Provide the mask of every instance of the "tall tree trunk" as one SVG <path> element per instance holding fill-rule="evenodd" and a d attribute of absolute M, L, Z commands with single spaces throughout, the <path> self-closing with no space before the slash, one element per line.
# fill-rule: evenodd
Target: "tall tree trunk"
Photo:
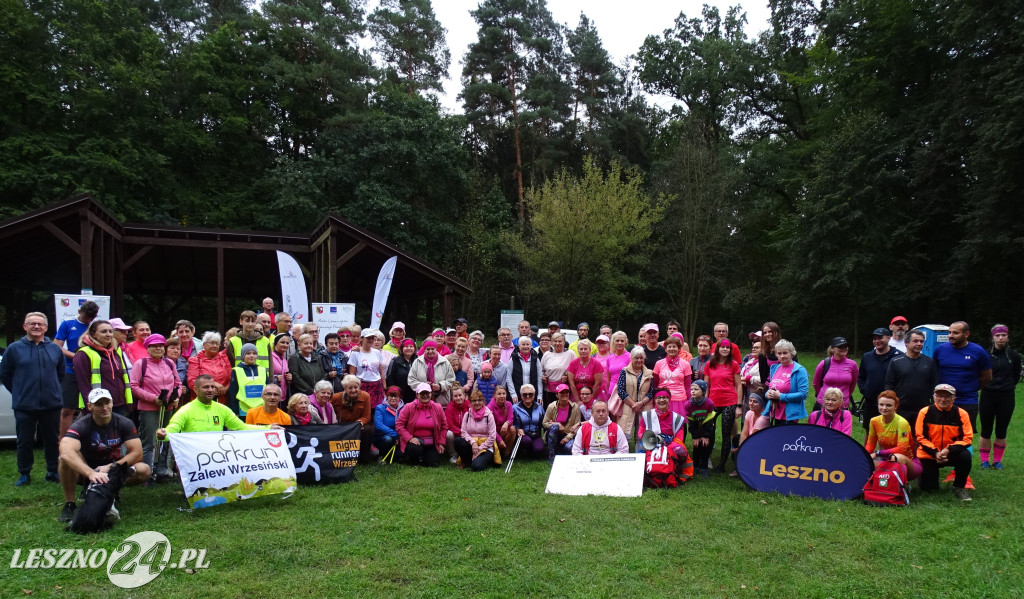
<path fill-rule="evenodd" d="M 507 74 L 508 84 L 511 97 L 511 102 L 516 159 L 515 167 L 517 188 L 518 217 L 520 226 L 525 225 L 525 212 L 522 166 L 522 156 L 520 134 L 520 127 L 518 121 L 518 101 L 516 93 L 515 80 L 515 74 L 513 68 L 507 68 Z"/>

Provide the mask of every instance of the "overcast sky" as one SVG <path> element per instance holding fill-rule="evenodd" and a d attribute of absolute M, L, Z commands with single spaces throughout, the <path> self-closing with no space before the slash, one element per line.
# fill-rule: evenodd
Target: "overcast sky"
<path fill-rule="evenodd" d="M 548 0 L 547 5 L 555 20 L 574 29 L 578 24 L 581 12 L 585 13 L 596 28 L 614 64 L 620 65 L 625 57 L 636 52 L 648 35 L 661 33 L 672 26 L 681 11 L 689 18 L 699 17 L 704 4 L 716 5 L 724 16 L 729 6 L 740 4 L 747 15 L 747 33 L 752 37 L 767 27 L 769 12 L 766 0 L 727 1 L 723 0 L 589 0 Z M 480 0 L 433 0 L 433 7 L 438 20 L 447 30 L 447 43 L 452 55 L 449 80 L 444 81 L 445 94 L 441 96 L 442 105 L 453 112 L 463 112 L 457 96 L 461 89 L 460 77 L 463 57 L 469 45 L 477 39 L 477 25 L 468 12 L 478 6 Z M 378 1 L 368 0 L 367 14 L 377 6 Z"/>

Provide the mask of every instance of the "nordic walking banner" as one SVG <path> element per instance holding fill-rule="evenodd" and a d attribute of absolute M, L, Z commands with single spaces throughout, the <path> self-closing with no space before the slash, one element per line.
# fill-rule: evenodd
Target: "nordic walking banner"
<path fill-rule="evenodd" d="M 292 493 L 296 485 L 296 472 L 284 440 L 285 430 L 244 430 L 238 431 L 179 433 L 168 435 L 180 474 L 186 498 L 192 507 L 200 508 L 267 495 Z"/>
<path fill-rule="evenodd" d="M 305 485 L 343 483 L 352 480 L 361 449 L 360 444 L 361 427 L 357 422 L 339 424 L 294 426 L 285 427 L 287 443 L 295 469 L 298 483 Z"/>

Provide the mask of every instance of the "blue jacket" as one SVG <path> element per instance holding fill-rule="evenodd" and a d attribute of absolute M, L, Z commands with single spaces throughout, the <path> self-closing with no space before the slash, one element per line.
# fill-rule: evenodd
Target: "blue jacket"
<path fill-rule="evenodd" d="M 386 436 L 398 439 L 398 433 L 395 427 L 397 415 L 404 406 L 404 403 L 400 401 L 394 415 L 389 412 L 390 405 L 385 400 L 375 408 L 373 417 L 374 427 L 374 440 L 380 439 Z"/>
<path fill-rule="evenodd" d="M 515 428 L 524 430 L 525 434 L 535 438 L 543 434 L 543 429 L 542 425 L 544 416 L 544 409 L 540 403 L 535 401 L 532 406 L 532 410 L 527 410 L 525 406 L 520 402 L 513 406 L 514 425 Z"/>
<path fill-rule="evenodd" d="M 809 384 L 809 379 L 807 371 L 801 364 L 795 362 L 790 380 L 791 392 L 780 394 L 780 400 L 785 403 L 786 421 L 794 421 L 803 419 L 808 417 L 805 405 L 808 396 Z M 769 379 L 773 378 L 780 364 L 771 365 Z"/>
<path fill-rule="evenodd" d="M 47 336 L 39 343 L 34 343 L 26 336 L 10 346 L 3 355 L 2 365 L 0 365 L 0 381 L 12 393 L 12 406 L 14 410 L 31 411 L 58 409 L 63 407 L 61 383 L 65 370 L 63 352 Z"/>

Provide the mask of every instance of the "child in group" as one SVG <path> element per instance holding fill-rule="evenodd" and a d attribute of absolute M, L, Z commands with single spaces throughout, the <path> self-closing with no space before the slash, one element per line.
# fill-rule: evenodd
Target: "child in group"
<path fill-rule="evenodd" d="M 452 353 L 445 357 L 452 366 L 458 386 L 464 388 L 467 383 L 467 373 L 462 368 L 462 362 L 460 357 L 456 354 Z"/>
<path fill-rule="evenodd" d="M 269 373 L 267 369 L 257 364 L 257 348 L 254 344 L 246 343 L 241 346 L 242 363 L 231 370 L 231 376 L 227 394 L 229 407 L 243 419 L 249 410 L 263 405 L 262 392 L 265 385 L 270 383 Z"/>
<path fill-rule="evenodd" d="M 489 403 L 493 397 L 494 391 L 498 381 L 493 376 L 493 366 L 488 362 L 483 362 L 481 366 L 480 376 L 474 383 L 473 391 L 480 391 L 484 396 L 485 400 Z"/>
<path fill-rule="evenodd" d="M 687 428 L 692 440 L 692 448 L 691 455 L 694 461 L 694 466 L 699 472 L 701 477 L 708 478 L 710 467 L 710 457 L 713 450 L 716 426 L 715 421 L 718 415 L 714 408 L 714 404 L 707 397 L 708 384 L 702 380 L 697 380 L 691 384 L 691 399 L 685 403 L 683 415 L 687 418 Z"/>
<path fill-rule="evenodd" d="M 843 408 L 844 398 L 842 390 L 836 387 L 830 387 L 825 390 L 820 409 L 813 412 L 808 420 L 808 424 L 824 426 L 851 436 L 853 415 L 847 410 Z"/>

